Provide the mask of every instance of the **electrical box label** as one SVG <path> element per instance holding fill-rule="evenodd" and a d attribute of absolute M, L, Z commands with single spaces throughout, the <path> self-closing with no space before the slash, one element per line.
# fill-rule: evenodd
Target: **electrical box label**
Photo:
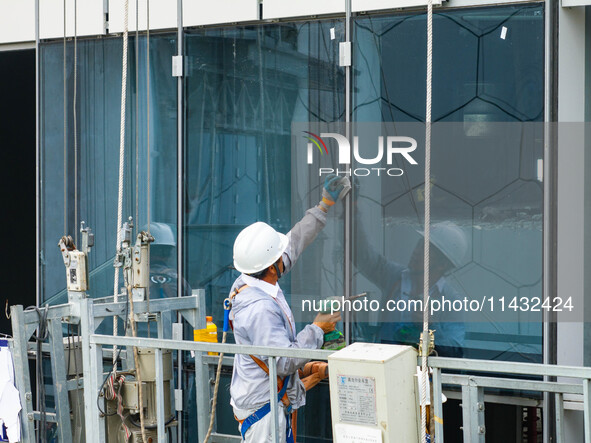
<path fill-rule="evenodd" d="M 377 406 L 376 397 L 375 378 L 369 377 L 346 375 L 338 375 L 337 379 L 339 410 L 339 420 L 343 422 L 377 425 Z"/>
<path fill-rule="evenodd" d="M 354 425 L 342 424 L 335 424 L 335 443 L 383 443 L 382 433 L 380 429 Z"/>

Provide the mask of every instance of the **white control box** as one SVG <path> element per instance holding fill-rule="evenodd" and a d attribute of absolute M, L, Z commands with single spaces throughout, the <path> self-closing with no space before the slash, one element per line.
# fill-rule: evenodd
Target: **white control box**
<path fill-rule="evenodd" d="M 368 443 L 406 443 L 418 441 L 418 421 L 419 415 L 416 390 L 417 351 L 409 346 L 362 343 L 355 343 L 329 356 L 329 370 L 330 392 L 334 442 L 339 443 L 363 442 Z"/>
<path fill-rule="evenodd" d="M 84 292 L 88 289 L 86 277 L 87 275 L 86 260 L 86 256 L 83 252 L 76 250 L 72 251 L 68 251 L 69 259 L 69 263 L 66 267 L 67 286 L 68 291 Z"/>

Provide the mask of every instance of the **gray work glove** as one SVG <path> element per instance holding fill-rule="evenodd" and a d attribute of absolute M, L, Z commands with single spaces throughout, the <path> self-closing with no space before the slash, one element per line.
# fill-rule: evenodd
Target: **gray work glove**
<path fill-rule="evenodd" d="M 348 177 L 340 177 L 335 174 L 331 174 L 326 177 L 322 193 L 322 199 L 319 204 L 320 209 L 327 213 L 330 207 L 334 205 L 336 201 L 344 198 L 351 189 L 351 184 Z"/>

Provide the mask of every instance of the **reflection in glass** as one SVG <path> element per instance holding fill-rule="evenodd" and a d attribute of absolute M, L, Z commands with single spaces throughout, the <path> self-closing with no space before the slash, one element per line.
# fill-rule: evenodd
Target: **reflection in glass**
<path fill-rule="evenodd" d="M 454 223 L 467 239 L 468 257 L 464 264 L 443 271 L 444 286 L 438 278 L 437 266 L 431 268 L 431 292 L 453 292 L 457 297 L 480 300 L 484 297 L 541 297 L 543 187 L 539 169 L 543 155 L 543 127 L 520 122 L 540 122 L 543 118 L 544 40 L 543 5 L 529 4 L 513 6 L 437 12 L 434 17 L 433 116 L 435 123 L 432 147 L 432 230 L 440 223 Z M 378 300 L 422 294 L 422 278 L 413 280 L 413 266 L 422 238 L 424 206 L 424 161 L 419 161 L 419 167 L 405 169 L 405 174 L 397 178 L 357 177 L 355 191 L 354 286 L 357 293 L 367 291 Z M 362 17 L 355 20 L 353 122 L 420 122 L 425 116 L 425 56 L 425 14 L 406 14 L 389 17 Z M 542 321 L 541 312 L 511 312 L 461 317 L 462 327 L 433 323 L 439 355 L 541 362 Z M 396 318 L 376 313 L 353 327 L 354 339 L 417 344 L 419 331 L 407 327 L 412 318 Z M 368 267 L 367 257 L 374 257 L 383 267 L 382 273 Z M 424 158 L 424 136 L 419 136 L 416 159 Z M 363 137 L 372 132 L 358 123 L 356 131 Z M 371 158 L 371 148 L 364 157 Z"/>
<path fill-rule="evenodd" d="M 73 107 L 74 61 L 73 42 L 67 43 L 67 61 L 66 132 L 68 136 L 64 160 L 64 148 L 63 42 L 43 43 L 41 47 L 41 147 L 42 187 L 41 208 L 42 300 L 54 304 L 66 302 L 65 273 L 57 243 L 64 232 L 73 236 L 77 235 L 81 219 L 94 230 L 96 241 L 89 258 L 90 279 L 88 292 L 91 297 L 104 297 L 112 294 L 116 238 L 119 150 L 122 41 L 119 37 L 78 41 L 77 111 L 77 154 L 74 145 L 74 112 Z M 167 67 L 176 49 L 175 36 L 159 35 L 150 37 L 150 168 L 151 222 L 176 223 L 176 82 Z M 124 217 L 134 216 L 136 228 L 147 227 L 147 112 L 146 37 L 140 37 L 138 48 L 138 84 L 134 73 L 136 69 L 135 43 L 130 36 L 126 136 L 126 162 L 123 211 Z M 77 179 L 77 201 L 75 201 L 75 184 Z"/>
<path fill-rule="evenodd" d="M 292 122 L 336 121 L 344 119 L 344 70 L 338 66 L 338 42 L 343 38 L 344 28 L 342 21 L 322 21 L 212 29 L 186 33 L 188 71 L 185 80 L 186 97 L 185 168 L 185 274 L 191 287 L 206 289 L 207 312 L 219 325 L 223 318 L 222 303 L 238 273 L 232 269 L 232 247 L 237 234 L 246 226 L 256 221 L 263 221 L 286 234 L 308 209 L 319 202 L 321 190 L 321 178 L 309 174 L 308 165 L 292 152 Z M 342 265 L 342 225 L 330 220 L 326 229 L 305 252 L 292 271 L 281 280 L 281 286 L 289 303 L 293 295 L 310 290 L 317 296 L 323 290 L 313 281 L 323 281 L 338 291 Z M 298 440 L 307 434 L 306 415 L 317 413 L 316 408 L 306 407 L 298 418 Z M 237 434 L 236 422 L 230 420 L 217 423 L 219 431 Z M 188 435 L 194 434 L 194 420 L 190 419 L 187 428 Z M 330 430 L 325 429 L 316 436 L 331 439 Z M 338 38 L 331 40 L 331 27 Z M 225 408 L 218 417 L 230 414 Z M 227 401 L 219 407 L 229 408 Z"/>

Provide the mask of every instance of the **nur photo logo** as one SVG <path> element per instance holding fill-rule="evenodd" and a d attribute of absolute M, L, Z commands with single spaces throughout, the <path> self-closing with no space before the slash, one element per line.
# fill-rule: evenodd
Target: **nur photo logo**
<path fill-rule="evenodd" d="M 411 154 L 417 147 L 417 142 L 413 137 L 399 136 L 377 136 L 377 149 L 364 149 L 363 156 L 361 152 L 359 136 L 353 136 L 353 150 L 348 138 L 341 134 L 333 132 L 323 132 L 319 135 L 308 131 L 304 131 L 304 137 L 307 141 L 307 164 L 314 164 L 315 151 L 319 152 L 319 156 L 330 155 L 327 146 L 330 139 L 337 144 L 337 157 L 332 159 L 339 165 L 335 168 L 325 167 L 319 167 L 319 176 L 330 174 L 364 176 L 375 175 L 379 176 L 383 174 L 394 177 L 403 176 L 404 170 L 399 167 L 392 167 L 396 155 L 401 156 L 404 161 L 413 166 L 418 164 Z M 351 168 L 351 152 L 356 164 L 367 166 Z M 366 157 L 369 151 L 376 154 L 372 157 Z M 378 167 L 384 164 L 384 158 L 388 167 Z"/>

